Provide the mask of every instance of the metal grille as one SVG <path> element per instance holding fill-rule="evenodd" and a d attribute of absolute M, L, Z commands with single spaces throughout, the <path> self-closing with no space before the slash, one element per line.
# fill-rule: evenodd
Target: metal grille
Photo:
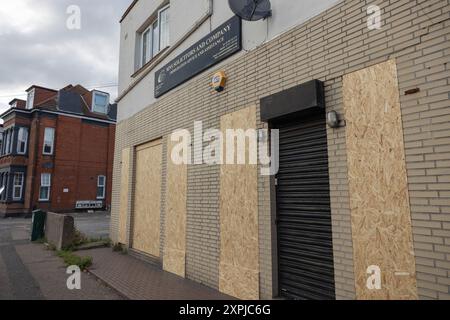
<path fill-rule="evenodd" d="M 295 299 L 335 299 L 334 273 L 329 184 L 327 141 L 325 115 L 322 113 L 317 115 L 311 115 L 305 118 L 277 124 L 276 127 L 280 129 L 280 169 L 277 178 L 277 219 L 279 274 L 279 282 L 280 294 L 285 297 Z"/>

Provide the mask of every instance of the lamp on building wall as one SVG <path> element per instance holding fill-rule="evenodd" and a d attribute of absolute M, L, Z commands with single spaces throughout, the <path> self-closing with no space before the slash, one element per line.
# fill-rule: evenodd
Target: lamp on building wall
<path fill-rule="evenodd" d="M 345 126 L 345 120 L 341 120 L 339 114 L 335 111 L 331 111 L 326 114 L 326 120 L 329 127 L 333 128 L 337 128 Z"/>

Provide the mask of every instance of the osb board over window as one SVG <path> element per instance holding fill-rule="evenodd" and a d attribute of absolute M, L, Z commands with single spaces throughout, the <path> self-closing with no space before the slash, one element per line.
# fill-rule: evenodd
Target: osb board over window
<path fill-rule="evenodd" d="M 136 151 L 135 192 L 134 202 L 133 218 L 133 240 L 132 247 L 137 250 L 156 257 L 160 257 L 160 219 L 161 197 L 162 152 L 162 139 L 137 147 Z"/>
<path fill-rule="evenodd" d="M 121 181 L 120 200 L 119 223 L 118 242 L 124 244 L 128 244 L 127 233 L 128 210 L 129 198 L 130 159 L 130 148 L 126 148 L 122 150 L 121 165 Z"/>
<path fill-rule="evenodd" d="M 221 243 L 219 273 L 219 288 L 222 292 L 241 299 L 259 299 L 259 293 L 258 219 L 257 174 L 257 166 L 249 164 L 247 160 L 245 165 L 239 165 L 227 164 L 221 165 L 220 176 L 220 237 Z M 221 117 L 221 128 L 225 141 L 226 129 L 256 129 L 256 107 L 253 106 Z M 245 149 L 248 150 L 249 144 L 247 140 Z M 234 145 L 236 151 L 237 145 L 235 140 Z M 227 145 L 225 151 L 231 147 Z"/>
<path fill-rule="evenodd" d="M 173 147 L 179 142 L 173 142 L 169 136 L 167 146 L 167 171 L 166 194 L 165 232 L 163 269 L 185 278 L 186 246 L 186 242 L 187 188 L 187 165 L 174 163 L 171 156 Z"/>
<path fill-rule="evenodd" d="M 346 134 L 348 161 L 349 186 L 356 288 L 358 299 L 417 299 L 417 292 L 409 200 L 398 84 L 395 60 L 391 60 L 344 76 L 343 83 L 343 95 L 345 116 L 347 123 Z M 381 290 L 368 289 L 367 282 L 370 275 L 366 272 L 369 266 L 378 266 L 381 270 Z"/>

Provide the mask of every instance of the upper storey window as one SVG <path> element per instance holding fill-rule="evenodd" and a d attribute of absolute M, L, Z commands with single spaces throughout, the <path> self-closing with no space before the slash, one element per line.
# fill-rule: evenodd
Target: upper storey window
<path fill-rule="evenodd" d="M 26 109 L 32 109 L 34 104 L 35 91 L 33 88 L 32 90 L 28 92 L 27 97 L 26 105 Z"/>
<path fill-rule="evenodd" d="M 169 46 L 169 13 L 171 7 L 167 6 L 158 11 L 157 18 L 142 32 L 140 36 L 141 40 L 141 67 L 151 60 L 155 56 L 162 50 L 168 46 Z"/>
<path fill-rule="evenodd" d="M 109 98 L 109 94 L 102 92 L 94 91 L 92 97 L 92 111 L 98 113 L 107 114 L 108 112 Z"/>
<path fill-rule="evenodd" d="M 18 132 L 17 147 L 17 153 L 22 155 L 27 153 L 28 133 L 28 129 L 23 127 L 21 127 Z"/>
<path fill-rule="evenodd" d="M 55 130 L 54 128 L 47 127 L 44 131 L 44 135 L 43 154 L 46 155 L 53 155 L 54 148 Z"/>

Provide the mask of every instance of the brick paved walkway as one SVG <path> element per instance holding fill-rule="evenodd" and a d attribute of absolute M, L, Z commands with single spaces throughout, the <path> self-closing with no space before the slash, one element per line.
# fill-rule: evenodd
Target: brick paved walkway
<path fill-rule="evenodd" d="M 85 251 L 80 251 L 79 255 L 88 255 L 93 257 L 93 265 L 90 269 L 91 273 L 119 292 L 124 296 L 134 300 L 214 300 L 233 299 L 230 297 L 222 294 L 215 290 L 197 283 L 163 271 L 158 268 L 129 255 L 113 252 L 110 247 Z"/>

